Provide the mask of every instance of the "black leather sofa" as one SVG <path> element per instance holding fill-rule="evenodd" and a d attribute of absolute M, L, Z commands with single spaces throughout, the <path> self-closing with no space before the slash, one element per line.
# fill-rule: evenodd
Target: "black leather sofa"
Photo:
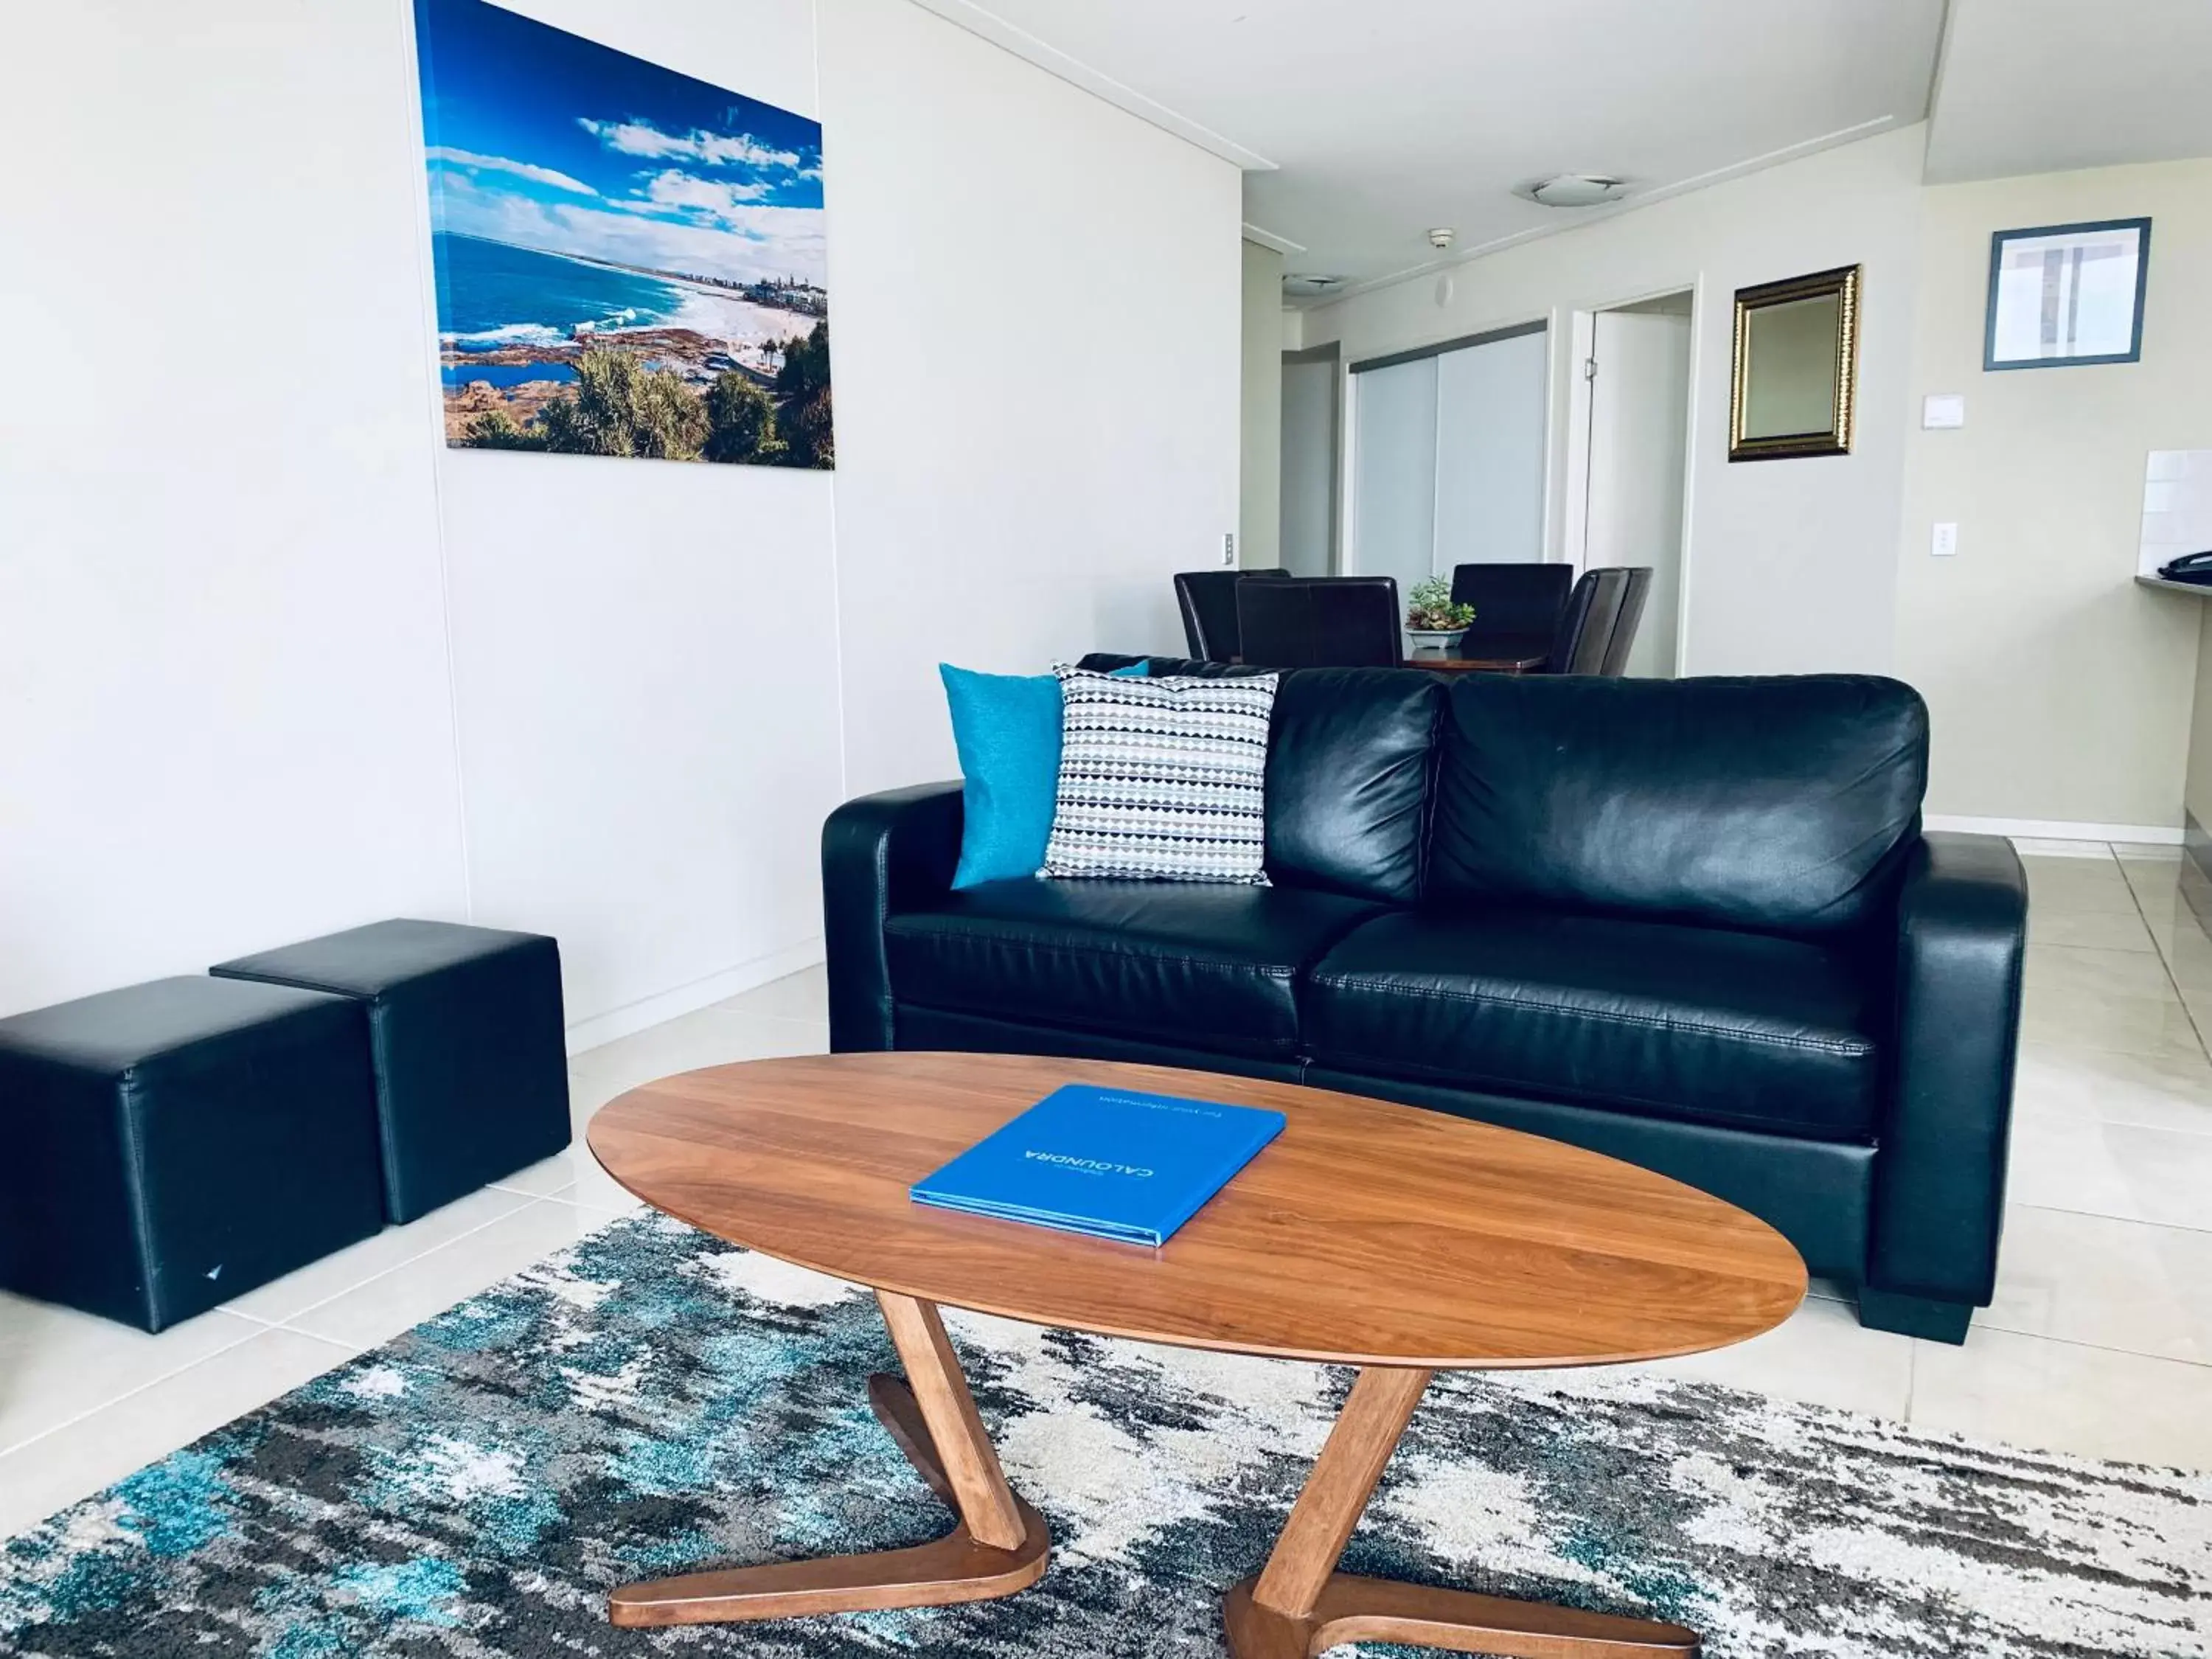
<path fill-rule="evenodd" d="M 1415 670 L 1309 670 L 1285 673 L 1277 702 L 1267 779 L 1267 888 L 1020 879 L 949 891 L 963 821 L 958 783 L 915 787 L 847 802 L 825 825 L 823 863 L 832 1048 L 1015 1051 L 1156 1061 L 1309 1082 L 1480 1118 L 1609 1152 L 1701 1187 L 1767 1218 L 1797 1245 L 1813 1273 L 1854 1286 L 1865 1325 L 1956 1342 L 1992 1290 L 2002 1213 L 2026 912 L 2023 871 L 2002 839 L 1921 831 L 1929 728 L 1921 698 L 1894 680 L 1848 676 L 1665 681 L 1433 676 Z"/>

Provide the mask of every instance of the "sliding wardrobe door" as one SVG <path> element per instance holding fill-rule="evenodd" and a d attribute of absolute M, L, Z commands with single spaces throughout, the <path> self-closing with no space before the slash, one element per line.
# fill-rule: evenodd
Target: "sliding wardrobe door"
<path fill-rule="evenodd" d="M 1544 509 L 1549 336 L 1540 331 L 1450 351 L 1435 360 L 1438 372 L 1436 453 L 1434 568 L 1445 574 L 1460 563 L 1539 562 L 1544 557 Z"/>
<path fill-rule="evenodd" d="M 1431 574 L 1434 552 L 1438 378 L 1437 359 L 1429 357 L 1360 373 L 1356 377 L 1352 572 L 1364 575 L 1395 576 L 1401 594 Z"/>
<path fill-rule="evenodd" d="M 1392 574 L 1404 590 L 1433 574 L 1448 576 L 1459 563 L 1539 562 L 1543 560 L 1549 368 L 1547 331 L 1537 325 L 1353 366 L 1355 437 L 1351 569 L 1361 574 Z"/>

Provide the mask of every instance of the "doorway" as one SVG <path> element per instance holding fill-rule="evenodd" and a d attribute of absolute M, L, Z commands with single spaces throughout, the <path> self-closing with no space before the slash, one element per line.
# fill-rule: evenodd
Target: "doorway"
<path fill-rule="evenodd" d="M 1694 294 L 1685 290 L 1578 315 L 1576 331 L 1582 355 L 1571 424 L 1569 551 L 1580 568 L 1646 566 L 1654 572 L 1641 622 L 1624 671 L 1632 677 L 1673 678 L 1683 672 L 1682 647 L 1686 634 L 1686 516 Z"/>
<path fill-rule="evenodd" d="M 1336 342 L 1282 355 L 1279 562 L 1293 576 L 1327 576 L 1338 569 L 1340 350 Z"/>

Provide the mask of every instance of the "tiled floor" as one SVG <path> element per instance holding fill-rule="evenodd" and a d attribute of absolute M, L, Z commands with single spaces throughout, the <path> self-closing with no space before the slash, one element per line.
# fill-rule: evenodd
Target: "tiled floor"
<path fill-rule="evenodd" d="M 2045 1448 L 2212 1468 L 2212 946 L 2180 893 L 2185 867 L 2175 849 L 2057 843 L 2026 846 L 2032 890 L 2030 945 L 2008 1223 L 1997 1297 L 1961 1349 L 1861 1330 L 1850 1307 L 1825 1285 L 1786 1326 L 1748 1345 L 1665 1365 L 1668 1370 Z M 601 1173 L 580 1143 L 567 1153 L 408 1226 L 382 1235 L 157 1337 L 0 1295 L 0 1536 L 32 1522 L 505 1276 L 635 1204 Z M 823 981 L 818 968 L 577 1057 L 571 1072 L 576 1123 L 637 1082 L 702 1064 L 824 1049 Z"/>

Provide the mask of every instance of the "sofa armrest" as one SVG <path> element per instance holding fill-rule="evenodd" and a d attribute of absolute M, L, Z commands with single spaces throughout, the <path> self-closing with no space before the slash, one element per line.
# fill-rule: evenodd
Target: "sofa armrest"
<path fill-rule="evenodd" d="M 957 867 L 963 829 L 963 785 L 957 781 L 905 787 L 855 799 L 839 805 L 825 822 L 821 846 L 831 1051 L 890 1050 L 894 1045 L 893 1006 L 884 939 L 884 923 L 894 909 L 947 890 Z"/>
<path fill-rule="evenodd" d="M 2027 896 L 2024 871 L 2010 843 L 1998 836 L 1927 834 L 1911 855 L 1901 888 L 1898 925 L 1894 1086 L 1877 1154 L 1867 1286 L 1880 1294 L 1969 1307 L 1987 1304 L 1992 1295 L 2002 1212 L 2021 987 Z"/>

